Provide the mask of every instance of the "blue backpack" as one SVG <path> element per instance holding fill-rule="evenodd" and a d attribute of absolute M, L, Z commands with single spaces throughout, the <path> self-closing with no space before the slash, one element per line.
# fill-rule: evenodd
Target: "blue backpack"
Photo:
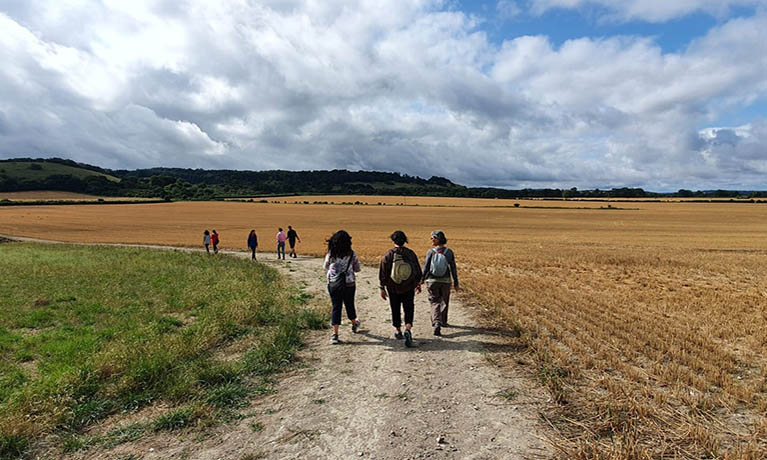
<path fill-rule="evenodd" d="M 447 259 L 444 254 L 445 248 L 436 249 L 432 255 L 430 267 L 430 272 L 434 277 L 439 278 L 444 277 L 448 272 L 449 268 L 449 264 Z"/>

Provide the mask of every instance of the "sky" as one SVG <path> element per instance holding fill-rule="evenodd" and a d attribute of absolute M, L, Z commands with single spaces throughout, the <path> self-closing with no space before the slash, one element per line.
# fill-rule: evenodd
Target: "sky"
<path fill-rule="evenodd" d="M 356 0 L 220 0 L 216 2 L 191 0 L 0 0 L 0 159 L 20 157 L 61 157 L 113 169 L 164 167 L 264 170 L 318 170 L 337 169 L 391 171 L 424 177 L 441 176 L 467 186 L 592 188 L 639 187 L 655 191 L 712 189 L 767 190 L 767 0 Z"/>

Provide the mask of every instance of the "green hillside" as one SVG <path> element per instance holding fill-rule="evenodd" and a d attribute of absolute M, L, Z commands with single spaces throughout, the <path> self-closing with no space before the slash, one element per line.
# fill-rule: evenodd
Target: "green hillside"
<path fill-rule="evenodd" d="M 50 176 L 59 175 L 68 175 L 80 179 L 84 179 L 94 176 L 101 176 L 112 182 L 120 182 L 120 178 L 100 172 L 79 167 L 67 165 L 55 162 L 43 161 L 17 161 L 4 161 L 0 162 L 0 174 L 18 182 L 24 182 L 28 181 L 41 182 Z"/>

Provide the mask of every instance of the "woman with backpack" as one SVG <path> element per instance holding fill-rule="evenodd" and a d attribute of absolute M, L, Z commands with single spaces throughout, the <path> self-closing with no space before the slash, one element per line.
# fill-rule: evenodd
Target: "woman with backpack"
<path fill-rule="evenodd" d="M 441 336 L 441 328 L 447 326 L 447 316 L 451 287 L 451 276 L 455 290 L 459 291 L 459 285 L 454 255 L 452 250 L 446 247 L 447 239 L 443 231 L 437 229 L 431 233 L 431 242 L 433 247 L 426 254 L 421 283 L 426 282 L 431 309 L 431 317 L 434 336 Z"/>
<path fill-rule="evenodd" d="M 404 339 L 406 347 L 412 347 L 412 327 L 414 315 L 414 298 L 416 291 L 420 292 L 420 282 L 422 275 L 417 256 L 413 251 L 404 246 L 408 241 L 404 232 L 399 230 L 391 234 L 390 237 L 394 244 L 394 248 L 389 249 L 381 259 L 379 268 L 380 296 L 387 301 L 387 292 L 392 314 L 392 324 L 396 331 L 394 335 L 396 339 Z M 404 336 L 401 329 L 402 323 L 401 313 L 404 309 L 405 329 Z"/>
<path fill-rule="evenodd" d="M 327 274 L 328 286 L 332 307 L 331 323 L 334 330 L 331 339 L 332 345 L 341 343 L 338 336 L 339 327 L 341 322 L 341 313 L 342 305 L 345 306 L 347 315 L 352 323 L 352 332 L 356 333 L 360 325 L 360 321 L 357 317 L 354 302 L 356 288 L 355 279 L 355 273 L 361 270 L 359 261 L 351 246 L 351 237 L 345 230 L 339 230 L 327 240 L 328 248 L 324 263 L 324 268 Z"/>

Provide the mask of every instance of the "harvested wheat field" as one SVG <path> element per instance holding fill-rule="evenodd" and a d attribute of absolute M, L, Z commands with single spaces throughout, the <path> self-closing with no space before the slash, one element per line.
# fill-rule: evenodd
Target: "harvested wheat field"
<path fill-rule="evenodd" d="M 408 206 L 342 205 L 228 202 L 93 206 L 49 206 L 0 208 L 0 233 L 77 242 L 112 242 L 200 246 L 204 228 L 218 230 L 224 248 L 243 250 L 249 229 L 257 229 L 261 251 L 272 251 L 277 227 L 294 226 L 302 239 L 299 254 L 323 255 L 324 239 L 340 227 L 352 233 L 355 250 L 371 264 L 391 245 L 388 236 L 395 229 L 405 230 L 416 253 L 425 254 L 430 229 L 443 228 L 456 255 L 466 303 L 474 306 L 485 322 L 515 331 L 520 352 L 505 356 L 505 365 L 525 368 L 551 394 L 551 407 L 542 415 L 561 435 L 557 445 L 566 458 L 767 458 L 767 247 L 767 205 L 759 203 L 616 203 L 609 209 L 602 203 L 575 203 L 573 208 L 488 207 L 476 201 L 408 197 Z M 348 197 L 347 201 L 384 202 L 382 197 Z M 310 201 L 326 201 L 317 197 L 305 197 Z"/>

